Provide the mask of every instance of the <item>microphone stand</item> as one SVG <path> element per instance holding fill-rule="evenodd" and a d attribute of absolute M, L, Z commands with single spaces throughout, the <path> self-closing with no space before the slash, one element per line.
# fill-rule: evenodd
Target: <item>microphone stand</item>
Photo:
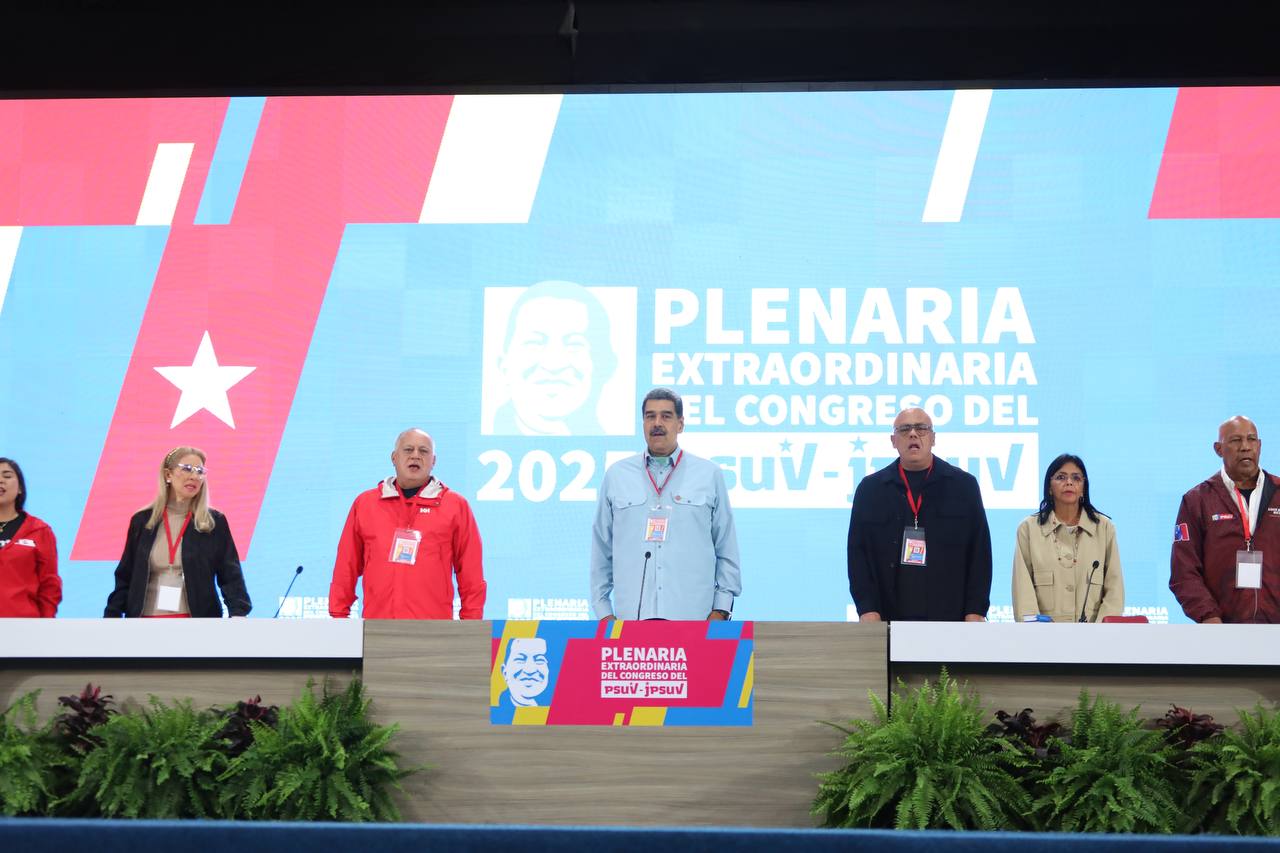
<path fill-rule="evenodd" d="M 1079 620 L 1080 623 L 1086 623 L 1087 600 L 1093 574 L 1099 567 L 1101 563 L 1097 560 L 1094 560 L 1089 574 L 1087 579 L 1085 595 Z M 1104 579 L 1105 581 L 1105 572 Z"/>
<path fill-rule="evenodd" d="M 303 566 L 299 565 L 296 569 L 294 574 L 289 583 L 284 594 L 281 599 L 280 604 L 272 618 L 278 618 L 278 617 L 289 594 L 297 578 L 303 571 Z"/>
<path fill-rule="evenodd" d="M 644 585 L 647 571 L 647 564 L 651 556 L 651 551 L 645 551 L 644 556 L 644 563 L 642 567 L 642 577 L 637 606 L 636 620 L 640 620 L 640 614 L 642 606 Z"/>

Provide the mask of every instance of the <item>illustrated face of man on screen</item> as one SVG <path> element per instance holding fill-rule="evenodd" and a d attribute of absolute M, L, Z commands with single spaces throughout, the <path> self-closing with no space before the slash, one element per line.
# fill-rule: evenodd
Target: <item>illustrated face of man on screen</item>
<path fill-rule="evenodd" d="M 538 706 L 537 699 L 545 690 L 549 682 L 549 669 L 546 640 L 542 638 L 516 638 L 509 641 L 506 662 L 500 668 L 514 706 Z"/>
<path fill-rule="evenodd" d="M 514 423 L 507 426 L 514 433 L 532 435 L 602 434 L 602 429 L 595 409 L 601 388 L 612 374 L 617 361 L 609 342 L 610 329 L 608 317 L 598 300 L 585 288 L 569 282 L 544 282 L 529 288 L 515 303 L 508 321 L 504 350 L 497 367 L 509 396 Z"/>

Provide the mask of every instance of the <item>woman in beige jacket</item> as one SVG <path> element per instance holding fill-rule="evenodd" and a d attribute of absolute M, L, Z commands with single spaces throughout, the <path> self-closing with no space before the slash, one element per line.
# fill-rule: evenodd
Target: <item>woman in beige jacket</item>
<path fill-rule="evenodd" d="M 1018 528 L 1013 565 L 1012 591 L 1015 620 L 1035 622 L 1038 615 L 1050 616 L 1054 622 L 1098 621 L 1107 616 L 1123 614 L 1123 578 L 1114 525 L 1108 517 L 1098 512 L 1090 502 L 1088 477 L 1082 458 L 1064 453 L 1053 460 L 1046 471 L 1043 498 L 1039 512 L 1025 519 Z"/>

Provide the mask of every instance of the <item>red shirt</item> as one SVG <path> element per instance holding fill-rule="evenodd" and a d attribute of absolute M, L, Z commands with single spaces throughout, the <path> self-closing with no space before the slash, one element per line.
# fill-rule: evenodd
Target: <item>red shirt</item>
<path fill-rule="evenodd" d="M 58 565 L 56 539 L 50 527 L 40 519 L 28 514 L 8 543 L 0 548 L 0 617 L 54 617 L 62 596 L 62 585 L 57 569 Z"/>
<path fill-rule="evenodd" d="M 353 503 L 340 540 L 329 595 L 329 610 L 332 617 L 343 618 L 349 615 L 358 578 L 363 578 L 364 618 L 452 619 L 455 575 L 461 600 L 461 619 L 481 619 L 487 590 L 482 568 L 482 539 L 467 501 L 434 478 L 412 498 L 405 498 L 391 478 L 358 496 Z M 421 532 L 415 563 L 409 565 L 390 561 L 395 532 L 400 527 Z"/>

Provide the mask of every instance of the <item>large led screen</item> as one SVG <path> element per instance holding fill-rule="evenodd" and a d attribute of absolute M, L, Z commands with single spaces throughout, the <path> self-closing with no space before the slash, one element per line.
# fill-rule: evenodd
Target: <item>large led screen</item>
<path fill-rule="evenodd" d="M 853 619 L 844 562 L 850 499 L 859 478 L 891 461 L 890 424 L 902 405 L 923 405 L 937 425 L 937 452 L 980 479 L 996 559 L 990 618 L 1008 620 L 1014 529 L 1040 502 L 1045 463 L 1066 450 L 1086 459 L 1094 504 L 1116 522 L 1129 610 L 1160 622 L 1186 620 L 1168 590 L 1169 555 L 1180 494 L 1219 468 L 1212 446 L 1219 422 L 1239 412 L 1255 418 L 1265 439 L 1280 420 L 1274 375 L 1280 280 L 1280 89 L 1017 90 L 11 101 L 0 103 L 0 449 L 25 467 L 30 511 L 50 523 L 59 540 L 65 617 L 101 615 L 131 513 L 152 499 L 160 459 L 178 444 L 207 450 L 211 498 L 229 517 L 258 616 L 324 617 L 337 540 L 353 496 L 391 473 L 390 452 L 400 430 L 421 425 L 438 443 L 437 476 L 471 502 L 483 537 L 489 618 L 588 618 L 588 557 L 596 491 L 610 462 L 643 449 L 637 399 L 655 384 L 677 388 L 687 406 L 683 446 L 724 469 L 736 517 L 744 588 L 735 615 L 758 620 Z M 306 566 L 287 600 L 280 600 L 298 565 Z"/>

